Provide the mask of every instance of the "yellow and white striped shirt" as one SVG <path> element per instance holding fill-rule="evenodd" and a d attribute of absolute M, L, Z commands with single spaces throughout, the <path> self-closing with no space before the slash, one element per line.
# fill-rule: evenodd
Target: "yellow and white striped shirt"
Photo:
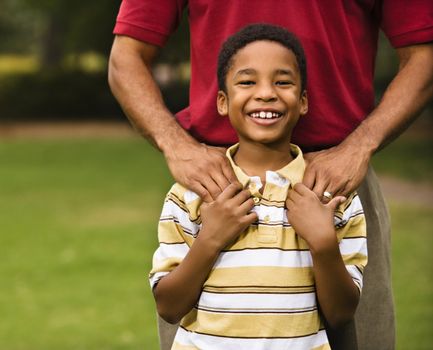
<path fill-rule="evenodd" d="M 254 210 L 258 216 L 258 221 L 248 227 L 235 242 L 222 251 L 206 281 L 197 304 L 182 320 L 172 349 L 181 350 L 203 349 L 234 350 L 330 349 L 323 323 L 317 305 L 311 255 L 306 242 L 295 233 L 287 218 L 285 201 L 289 188 L 302 180 L 305 164 L 301 150 L 293 144 L 290 149 L 296 158 L 279 171 L 266 171 L 266 181 L 261 195 L 259 191 L 263 186 L 259 177 L 249 177 L 234 163 L 232 157 L 238 146 L 234 145 L 227 151 L 227 155 L 240 182 L 251 191 L 255 204 Z M 158 234 L 160 245 L 154 255 L 150 281 L 152 288 L 164 276 L 175 268 L 187 254 L 201 228 L 200 208 L 201 200 L 196 194 L 175 183 L 166 197 L 159 224 Z M 362 206 L 358 196 L 355 192 L 336 211 L 334 219 L 341 254 L 347 269 L 358 288 L 362 290 L 362 274 L 367 261 L 366 229 Z"/>

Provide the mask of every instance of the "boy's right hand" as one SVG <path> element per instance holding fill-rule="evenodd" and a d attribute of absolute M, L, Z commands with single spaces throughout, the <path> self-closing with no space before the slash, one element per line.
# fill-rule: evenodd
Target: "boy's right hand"
<path fill-rule="evenodd" d="M 257 214 L 250 210 L 255 206 L 249 190 L 242 190 L 242 185 L 237 182 L 229 185 L 213 202 L 207 203 L 202 203 L 201 208 L 202 227 L 197 239 L 203 241 L 209 244 L 219 252 L 238 237 L 248 226 L 257 220 Z"/>

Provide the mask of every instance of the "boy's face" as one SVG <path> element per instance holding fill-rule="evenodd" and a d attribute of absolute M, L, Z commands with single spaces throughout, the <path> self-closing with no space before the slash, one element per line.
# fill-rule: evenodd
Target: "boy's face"
<path fill-rule="evenodd" d="M 301 91 L 301 79 L 295 55 L 292 51 L 277 42 L 267 41 L 255 41 L 240 49 L 232 58 L 232 64 L 226 76 L 226 92 L 218 91 L 217 107 L 220 114 L 229 116 L 232 125 L 238 134 L 240 142 L 251 142 L 286 147 L 290 141 L 292 131 L 300 116 L 306 114 L 308 107 L 306 91 Z"/>

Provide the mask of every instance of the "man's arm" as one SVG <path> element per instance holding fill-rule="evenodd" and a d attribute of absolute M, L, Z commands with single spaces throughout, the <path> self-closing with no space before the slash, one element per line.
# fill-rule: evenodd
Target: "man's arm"
<path fill-rule="evenodd" d="M 306 157 L 309 162 L 304 177 L 304 184 L 315 192 L 318 197 L 322 198 L 324 191 L 328 191 L 334 195 L 347 195 L 357 188 L 366 174 L 369 162 L 374 153 L 385 146 L 402 133 L 419 114 L 433 96 L 433 43 L 416 45 L 397 49 L 400 64 L 398 72 L 386 90 L 380 103 L 371 113 L 341 144 L 327 150 L 307 154 Z"/>
<path fill-rule="evenodd" d="M 164 154 L 169 168 L 176 181 L 200 195 L 206 202 L 216 198 L 229 183 L 237 181 L 222 149 L 208 146 L 199 143 L 195 140 L 184 130 L 180 126 L 165 105 L 160 90 L 152 76 L 151 67 L 152 62 L 158 52 L 158 47 L 124 36 L 116 36 L 113 45 L 109 63 L 109 83 L 114 95 L 122 107 L 129 120 L 138 131 Z"/>

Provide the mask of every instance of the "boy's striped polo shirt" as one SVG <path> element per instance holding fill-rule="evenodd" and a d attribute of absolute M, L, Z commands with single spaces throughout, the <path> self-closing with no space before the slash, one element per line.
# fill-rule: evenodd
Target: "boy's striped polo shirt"
<path fill-rule="evenodd" d="M 244 187 L 249 187 L 256 204 L 254 208 L 259 220 L 246 229 L 235 242 L 222 251 L 206 281 L 197 304 L 182 320 L 172 349 L 190 350 L 195 349 L 253 350 L 258 349 L 274 350 L 289 349 L 330 349 L 323 322 L 319 312 L 316 298 L 311 256 L 306 242 L 295 233 L 287 218 L 287 212 L 284 206 L 287 192 L 291 186 L 302 181 L 305 165 L 302 153 L 296 145 L 290 146 L 295 159 L 279 171 L 268 171 L 262 194 L 260 190 L 263 186 L 259 177 L 249 177 L 234 163 L 232 157 L 238 146 L 234 145 L 228 150 L 227 154 L 237 177 Z M 182 261 L 198 234 L 201 226 L 200 209 L 201 199 L 194 193 L 175 183 L 167 195 L 159 222 L 158 235 L 160 244 L 154 255 L 150 281 L 152 287 Z M 347 269 L 357 287 L 361 290 L 363 270 L 367 262 L 366 229 L 362 206 L 358 196 L 355 192 L 336 211 L 334 219 L 340 251 Z"/>

